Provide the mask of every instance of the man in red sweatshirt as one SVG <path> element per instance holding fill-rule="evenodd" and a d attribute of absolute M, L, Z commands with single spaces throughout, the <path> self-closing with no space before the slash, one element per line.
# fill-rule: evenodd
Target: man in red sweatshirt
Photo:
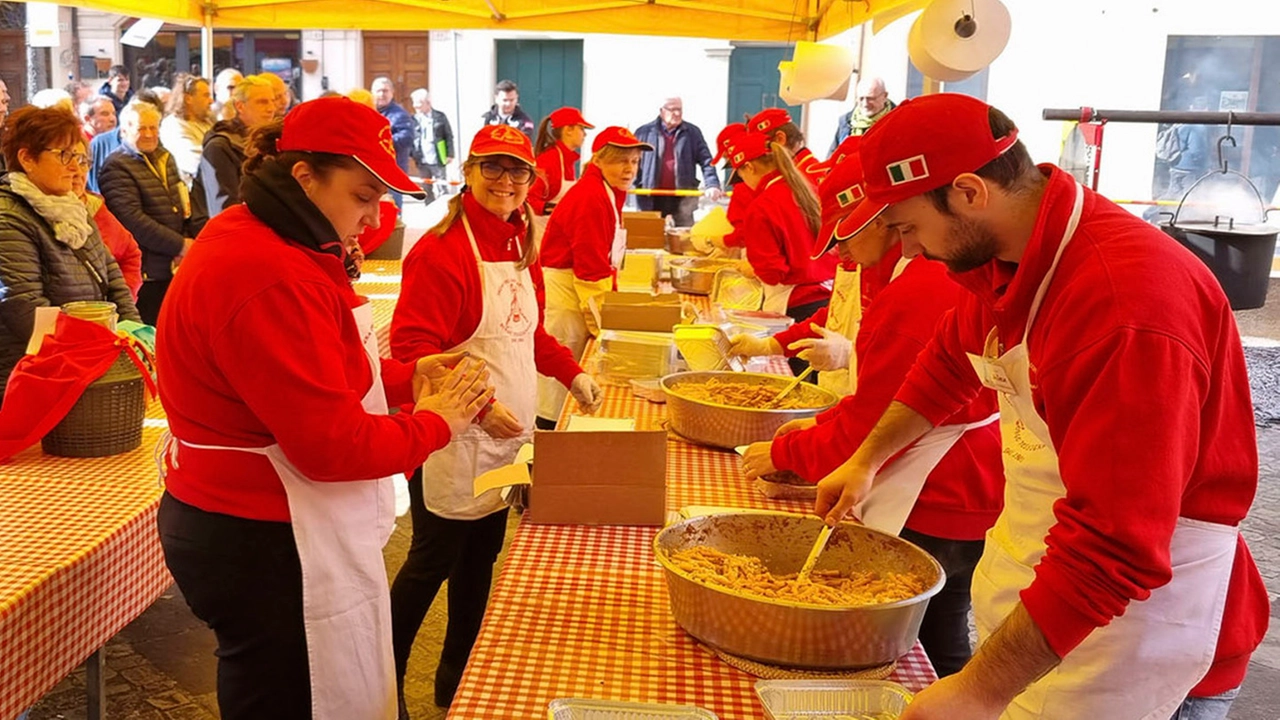
<path fill-rule="evenodd" d="M 1006 485 L 1004 509 L 988 537 L 971 587 L 980 648 L 963 670 L 920 693 L 902 718 L 1171 718 L 1225 718 L 1253 651 L 1265 634 L 1269 613 L 1266 590 L 1238 529 L 1257 488 L 1257 452 L 1248 382 L 1235 321 L 1219 285 L 1203 264 L 1158 231 L 1082 186 L 1054 165 L 1034 166 L 1007 116 L 970 97 L 941 94 L 904 102 L 864 137 L 860 152 L 870 200 L 889 205 L 882 218 L 902 237 L 904 253 L 942 260 L 970 294 L 942 324 L 875 428 L 855 454 L 820 483 L 816 510 L 834 523 L 868 491 L 880 465 L 989 386 L 999 394 Z"/>
<path fill-rule="evenodd" d="M 815 251 L 820 256 L 836 245 L 845 264 L 861 264 L 863 284 L 874 293 L 856 329 L 857 389 L 814 420 L 795 421 L 770 442 L 753 443 L 744 454 L 743 467 L 749 479 L 788 469 L 815 484 L 852 455 L 890 402 L 943 315 L 953 309 L 965 291 L 948 277 L 944 265 L 921 258 L 903 258 L 898 238 L 878 221 L 856 235 L 841 230 L 845 226 L 856 228 L 879 209 L 866 199 L 860 163 L 855 153 L 833 168 L 822 184 L 823 223 Z M 914 542 L 939 560 L 947 576 L 943 590 L 931 600 L 920 628 L 920 640 L 941 678 L 958 672 L 971 656 L 968 621 L 972 572 L 983 550 L 983 537 L 1001 512 L 1003 484 L 995 393 L 983 391 L 930 434 L 881 468 L 881 488 L 856 510 L 863 523 Z"/>

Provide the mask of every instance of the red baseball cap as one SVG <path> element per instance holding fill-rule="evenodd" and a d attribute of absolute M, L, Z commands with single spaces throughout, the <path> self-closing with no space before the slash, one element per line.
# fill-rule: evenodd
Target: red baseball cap
<path fill-rule="evenodd" d="M 782 108 L 766 108 L 750 118 L 747 124 L 749 130 L 771 136 L 779 127 L 793 122 L 788 112 Z"/>
<path fill-rule="evenodd" d="M 737 135 L 730 140 L 725 155 L 734 169 L 739 169 L 747 162 L 753 160 L 771 152 L 770 139 L 762 133 L 747 131 Z"/>
<path fill-rule="evenodd" d="M 874 202 L 867 198 L 862 165 L 857 147 L 848 153 L 832 167 L 820 187 L 820 196 L 822 211 L 822 222 L 812 256 L 816 259 L 828 252 L 837 243 L 849 240 L 871 223 L 885 208 L 886 204 Z"/>
<path fill-rule="evenodd" d="M 504 155 L 517 159 L 531 166 L 535 165 L 533 149 L 527 136 L 515 128 L 505 124 L 483 126 L 475 135 L 470 146 L 470 155 L 476 157 Z"/>
<path fill-rule="evenodd" d="M 275 144 L 279 152 L 319 152 L 352 157 L 387 187 L 400 193 L 422 198 L 426 194 L 397 164 L 389 121 L 374 109 L 345 97 L 328 97 L 301 103 L 285 116 L 281 135 Z"/>
<path fill-rule="evenodd" d="M 578 108 L 568 107 L 562 107 L 550 113 L 549 117 L 552 128 L 561 128 L 576 125 L 593 130 L 595 126 L 587 122 Z"/>
<path fill-rule="evenodd" d="M 617 126 L 611 126 L 604 129 L 593 138 L 592 153 L 598 152 L 607 145 L 623 148 L 640 148 L 644 150 L 654 150 L 653 146 L 637 139 L 635 135 L 628 129 Z"/>
<path fill-rule="evenodd" d="M 851 135 L 840 144 L 826 161 L 817 164 L 816 166 L 829 172 L 832 169 L 838 164 L 844 162 L 847 158 L 856 154 L 860 148 L 861 140 L 861 136 Z"/>
<path fill-rule="evenodd" d="M 1014 146 L 1017 141 L 1016 129 L 1003 138 L 992 138 L 988 116 L 990 106 L 969 96 L 952 93 L 940 93 L 904 101 L 874 125 L 863 137 L 860 147 L 860 157 L 865 175 L 867 196 L 878 203 L 892 204 L 950 184 L 958 175 L 976 171 Z"/>
<path fill-rule="evenodd" d="M 726 154 L 732 140 L 738 135 L 747 131 L 746 125 L 742 123 L 732 123 L 721 130 L 716 139 L 716 147 L 717 151 L 712 160 L 713 165 L 718 164 Z"/>

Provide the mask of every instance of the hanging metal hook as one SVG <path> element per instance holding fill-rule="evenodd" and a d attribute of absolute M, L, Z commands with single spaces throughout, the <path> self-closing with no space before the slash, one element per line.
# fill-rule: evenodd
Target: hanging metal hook
<path fill-rule="evenodd" d="M 1219 138 L 1217 142 L 1217 150 L 1219 165 L 1223 174 L 1226 174 L 1229 170 L 1227 161 L 1223 149 L 1223 143 L 1229 141 L 1233 148 L 1237 148 L 1237 143 L 1234 137 L 1230 135 L 1230 132 L 1228 128 L 1228 134 Z"/>

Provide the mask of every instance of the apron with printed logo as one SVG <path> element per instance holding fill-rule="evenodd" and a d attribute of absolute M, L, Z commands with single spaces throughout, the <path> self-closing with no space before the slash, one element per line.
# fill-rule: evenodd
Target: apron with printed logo
<path fill-rule="evenodd" d="M 179 453 L 181 447 L 253 453 L 267 457 L 285 488 L 302 573 L 304 623 L 310 673 L 312 716 L 315 720 L 347 720 L 354 718 L 393 720 L 397 714 L 395 670 L 392 645 L 389 587 L 382 551 L 395 525 L 395 495 L 393 478 L 340 482 L 319 482 L 308 479 L 286 457 L 278 444 L 259 448 L 202 445 L 175 440 Z M 368 302 L 352 309 L 373 373 L 373 383 L 361 402 L 366 413 L 384 415 L 388 412 L 371 306 Z"/>
<path fill-rule="evenodd" d="M 1107 625 L 1096 629 L 1051 671 L 1025 689 L 1002 714 L 1004 719 L 1043 718 L 1091 720 L 1113 717 L 1167 720 L 1210 668 L 1215 653 L 1237 541 L 1238 528 L 1179 517 L 1169 545 L 1173 578 L 1144 601 L 1134 601 Z M 1051 267 L 1035 294 L 1021 342 L 1001 355 L 997 330 L 993 329 L 982 357 L 968 356 L 983 384 L 998 392 L 1006 485 L 1004 510 L 987 536 L 984 552 L 973 576 L 972 601 L 980 640 L 985 642 L 1021 600 L 1018 594 L 1034 580 L 1035 568 L 1046 551 L 1046 535 L 1056 521 L 1051 507 L 1066 494 L 1051 437 L 1033 402 L 1027 341 L 1039 308 L 1082 213 L 1083 189 L 1077 185 L 1074 209 Z"/>
<path fill-rule="evenodd" d="M 537 376 L 534 355 L 534 340 L 539 318 L 533 283 L 529 271 L 518 269 L 516 262 L 487 262 L 482 260 L 470 225 L 464 214 L 462 220 L 480 272 L 483 297 L 482 317 L 471 337 L 447 352 L 467 352 L 486 363 L 497 400 L 510 410 L 526 431 L 518 438 L 494 439 L 473 423 L 447 446 L 431 455 L 423 465 L 423 496 L 426 509 L 441 517 L 458 520 L 478 519 L 506 508 L 499 490 L 494 489 L 475 498 L 472 481 L 480 474 L 510 464 L 522 444 L 529 441 L 535 420 Z"/>

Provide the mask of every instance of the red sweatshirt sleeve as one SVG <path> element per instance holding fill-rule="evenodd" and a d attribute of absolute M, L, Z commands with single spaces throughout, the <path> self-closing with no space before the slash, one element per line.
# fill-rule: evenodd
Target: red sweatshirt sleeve
<path fill-rule="evenodd" d="M 920 354 L 924 346 L 919 339 L 897 332 L 893 323 L 883 323 L 866 339 L 867 357 L 859 357 L 857 391 L 844 399 L 829 413 L 829 419 L 807 430 L 783 435 L 773 441 L 771 453 L 775 466 L 784 470 L 791 470 L 812 483 L 819 481 L 851 456 L 858 448 L 889 405 L 916 357 Z"/>
<path fill-rule="evenodd" d="M 419 242 L 431 244 L 410 253 L 403 262 L 401 290 L 393 316 L 390 332 L 391 355 L 400 361 L 413 361 L 424 356 L 445 352 L 466 339 L 474 330 L 474 325 L 463 334 L 459 331 L 458 324 L 464 308 L 466 289 L 462 276 L 463 269 L 448 248 L 448 244 L 431 234 Z"/>
<path fill-rule="evenodd" d="M 369 378 L 349 378 L 334 370 L 344 366 L 344 345 L 316 339 L 342 337 L 342 319 L 351 313 L 331 286 L 304 282 L 271 285 L 250 302 L 245 302 L 212 341 L 212 350 L 227 380 L 280 445 L 287 458 L 307 477 L 317 481 L 346 481 L 384 477 L 421 463 L 430 453 L 447 445 L 452 437 L 445 420 L 432 413 L 369 414 L 360 404 L 365 390 L 352 386 Z"/>
<path fill-rule="evenodd" d="M 1039 369 L 1037 407 L 1050 429 L 1067 495 L 1052 506 L 1056 523 L 1049 529 L 1046 553 L 1037 567 L 1035 580 L 1020 594 L 1024 604 L 1056 653 L 1065 656 L 1094 630 L 1124 612 L 1129 601 L 1147 599 L 1151 591 L 1172 579 L 1168 549 L 1188 480 L 1193 476 L 1199 456 L 1201 401 L 1207 396 L 1211 379 L 1207 368 L 1181 343 L 1165 334 L 1121 328 L 1070 355 L 1070 343 L 1057 343 L 1058 361 Z"/>
<path fill-rule="evenodd" d="M 573 272 L 576 277 L 588 281 L 598 281 L 612 276 L 613 272 L 609 257 L 616 226 L 612 211 L 605 203 L 606 197 L 604 187 L 599 187 L 598 196 L 588 195 L 579 195 L 568 217 L 562 218 L 567 221 L 564 227 L 571 247 Z M 598 184 L 592 179 L 587 179 L 587 183 Z M 556 215 L 561 212 L 564 208 L 557 208 Z"/>
<path fill-rule="evenodd" d="M 414 403 L 412 383 L 416 370 L 416 362 L 402 362 L 389 358 L 381 358 L 381 376 L 388 405 L 393 407 L 404 405 L 410 405 Z"/>
<path fill-rule="evenodd" d="M 824 306 L 807 319 L 793 324 L 788 328 L 771 336 L 782 345 L 784 356 L 793 357 L 799 352 L 788 348 L 790 344 L 802 339 L 823 337 L 817 332 L 816 327 L 825 327 L 828 316 L 828 307 Z"/>
<path fill-rule="evenodd" d="M 539 322 L 535 331 L 534 342 L 535 365 L 539 373 L 555 379 L 568 387 L 574 378 L 583 371 L 579 364 L 574 360 L 572 352 L 552 336 L 545 329 L 545 285 L 541 267 L 535 264 L 529 268 L 533 282 L 539 311 Z"/>
<path fill-rule="evenodd" d="M 966 355 L 966 351 L 980 353 L 985 335 L 984 327 L 994 327 L 994 323 L 980 307 L 976 298 L 967 296 L 962 298 L 957 308 L 946 313 L 939 322 L 934 337 L 920 354 L 894 398 L 920 413 L 936 427 L 973 400 L 983 387 Z"/>
<path fill-rule="evenodd" d="M 544 215 L 546 202 L 553 196 L 548 190 L 548 186 L 543 171 L 540 158 L 536 173 L 536 178 L 527 195 L 527 201 L 536 215 Z"/>

